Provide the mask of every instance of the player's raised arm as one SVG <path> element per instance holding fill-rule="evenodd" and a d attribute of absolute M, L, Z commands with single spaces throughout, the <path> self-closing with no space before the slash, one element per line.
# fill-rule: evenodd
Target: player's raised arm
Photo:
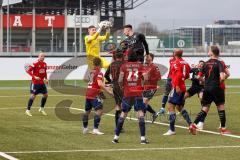
<path fill-rule="evenodd" d="M 88 31 L 90 34 L 90 35 L 85 37 L 85 43 L 90 43 L 92 41 L 97 39 L 98 37 L 99 39 L 100 31 L 101 33 L 103 26 L 104 28 L 104 24 L 102 23 L 103 22 L 99 23 L 99 28 L 96 32 L 96 27 L 92 25 L 88 27 Z"/>
<path fill-rule="evenodd" d="M 145 35 L 141 34 L 139 34 L 139 36 L 145 49 L 146 53 L 147 56 L 149 53 L 149 49 L 148 44 L 146 40 Z"/>
<path fill-rule="evenodd" d="M 112 82 L 112 79 L 110 77 L 110 65 L 104 75 L 105 79 L 110 83 Z"/>
<path fill-rule="evenodd" d="M 101 41 L 105 41 L 109 39 L 110 35 L 110 30 L 108 29 L 106 29 L 106 32 L 104 36 L 99 36 L 99 40 Z"/>

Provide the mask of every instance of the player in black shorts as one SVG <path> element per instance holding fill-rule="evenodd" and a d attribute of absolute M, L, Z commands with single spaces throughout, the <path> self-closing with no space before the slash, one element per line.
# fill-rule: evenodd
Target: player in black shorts
<path fill-rule="evenodd" d="M 197 116 L 194 122 L 191 126 L 190 132 L 193 134 L 196 134 L 197 124 L 199 123 L 201 119 L 206 117 L 208 112 L 210 108 L 211 103 L 213 102 L 215 103 L 217 107 L 221 125 L 220 128 L 220 134 L 230 134 L 230 131 L 226 129 L 226 117 L 224 103 L 225 105 L 225 92 L 223 88 L 221 87 L 221 83 L 225 81 L 229 76 L 229 74 L 226 74 L 224 66 L 222 62 L 222 60 L 219 60 L 219 56 L 220 52 L 218 47 L 216 46 L 211 46 L 209 52 L 210 59 L 206 62 L 202 70 L 199 74 L 199 77 L 205 77 L 205 82 L 203 95 L 202 100 L 202 109 Z"/>
<path fill-rule="evenodd" d="M 128 46 L 132 51 L 128 56 L 129 58 L 127 59 L 137 58 L 137 60 L 143 63 L 144 61 L 144 50 L 145 50 L 147 55 L 149 54 L 149 50 L 147 42 L 144 35 L 140 33 L 134 32 L 133 31 L 132 25 L 128 24 L 123 27 L 123 31 L 124 33 L 127 37 L 128 38 L 123 41 L 127 42 Z"/>
<path fill-rule="evenodd" d="M 186 99 L 191 97 L 195 95 L 196 94 L 198 94 L 198 96 L 200 100 L 200 102 L 201 102 L 203 94 L 204 87 L 203 83 L 205 82 L 199 80 L 198 77 L 199 72 L 201 71 L 203 67 L 205 62 L 202 60 L 200 60 L 197 66 L 193 68 L 191 68 L 190 73 L 192 73 L 192 79 L 191 77 L 192 84 L 190 88 L 189 88 L 185 94 L 184 98 L 186 101 Z M 197 125 L 198 129 L 203 129 L 203 124 L 205 119 L 201 119 L 199 123 Z"/>
<path fill-rule="evenodd" d="M 115 60 L 115 61 L 111 63 L 106 72 L 104 77 L 105 77 L 108 82 L 112 83 L 113 87 L 113 92 L 116 106 L 115 107 L 116 110 L 115 115 L 115 123 L 117 127 L 117 124 L 119 117 L 121 113 L 121 104 L 123 96 L 123 93 L 119 85 L 118 81 L 120 72 L 120 68 L 123 63 L 123 55 L 121 51 L 119 50 L 117 50 L 117 54 L 116 52 L 114 56 Z M 110 77 L 111 74 L 111 79 Z"/>

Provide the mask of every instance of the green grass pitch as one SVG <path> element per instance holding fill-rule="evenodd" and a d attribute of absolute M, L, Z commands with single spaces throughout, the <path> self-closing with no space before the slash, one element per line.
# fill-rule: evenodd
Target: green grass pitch
<path fill-rule="evenodd" d="M 29 96 L 29 81 L 0 81 L 0 151 L 19 159 L 24 160 L 103 160 L 158 160 L 162 159 L 167 160 L 196 160 L 200 159 L 209 160 L 218 160 L 222 159 L 231 160 L 240 160 L 240 138 L 223 136 L 215 134 L 200 132 L 194 136 L 189 134 L 187 129 L 176 128 L 176 135 L 168 137 L 161 135 L 168 130 L 168 127 L 160 124 L 156 124 L 146 123 L 146 135 L 151 144 L 145 145 L 141 145 L 139 139 L 139 134 L 138 123 L 133 120 L 127 120 L 124 125 L 125 133 L 120 134 L 120 144 L 112 144 L 111 141 L 114 135 L 114 117 L 107 115 L 103 116 L 100 126 L 105 135 L 97 136 L 89 134 L 85 135 L 82 134 L 82 121 L 65 121 L 58 118 L 55 112 L 55 106 L 62 100 L 70 100 L 74 103 L 70 107 L 84 109 L 84 97 L 75 95 L 63 95 L 49 88 L 49 97 L 46 106 L 46 111 L 49 116 L 43 116 L 37 111 L 40 104 L 40 96 L 38 96 L 33 105 L 32 110 L 33 117 L 28 117 L 24 114 Z M 231 130 L 233 135 L 240 135 L 240 117 L 239 119 L 240 108 L 239 104 L 240 100 L 240 80 L 227 80 L 228 87 L 226 90 L 226 101 L 227 127 Z M 213 104 L 211 110 L 206 120 L 205 130 L 209 131 L 218 132 L 219 120 L 216 108 Z M 193 120 L 200 110 L 199 99 L 196 96 L 186 101 L 186 108 L 190 113 Z M 157 96 L 151 101 L 151 105 L 157 110 L 160 108 L 161 96 Z M 186 126 L 185 122 L 179 115 L 176 124 L 182 126 Z M 157 119 L 157 122 L 167 123 L 167 118 L 162 116 Z M 70 109 L 71 113 L 75 115 L 82 113 L 80 110 Z M 69 84 L 79 85 L 81 82 L 68 81 Z M 134 112 L 131 112 L 129 116 L 134 117 Z M 88 126 L 92 129 L 92 120 Z M 114 109 L 108 113 L 114 113 Z M 150 119 L 150 115 L 147 115 L 147 119 Z M 109 108 L 114 106 L 103 106 Z"/>

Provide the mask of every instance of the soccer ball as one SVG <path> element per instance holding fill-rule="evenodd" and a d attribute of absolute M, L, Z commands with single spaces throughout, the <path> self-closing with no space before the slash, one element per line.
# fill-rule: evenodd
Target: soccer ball
<path fill-rule="evenodd" d="M 103 29 L 111 28 L 112 27 L 112 23 L 110 21 L 104 20 L 106 21 L 101 21 L 99 24 L 100 27 L 101 25 Z"/>

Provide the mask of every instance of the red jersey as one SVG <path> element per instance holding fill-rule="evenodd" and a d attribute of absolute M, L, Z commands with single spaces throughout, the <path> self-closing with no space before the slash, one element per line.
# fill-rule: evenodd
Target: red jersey
<path fill-rule="evenodd" d="M 130 50 L 128 49 L 123 52 L 123 55 L 124 59 L 123 57 L 125 63 L 126 62 L 128 61 L 128 55 L 130 54 Z"/>
<path fill-rule="evenodd" d="M 175 60 L 176 60 L 175 57 L 172 57 L 169 61 L 169 71 L 168 78 L 172 78 L 172 67 Z"/>
<path fill-rule="evenodd" d="M 189 78 L 190 68 L 189 64 L 181 58 L 177 59 L 173 62 L 173 64 L 171 69 L 172 77 L 172 82 L 173 88 L 176 88 L 176 86 L 179 86 L 181 91 L 184 92 L 186 91 L 185 80 Z"/>
<path fill-rule="evenodd" d="M 149 64 L 146 64 L 144 67 L 144 73 L 146 73 L 148 77 L 148 79 L 144 81 L 144 90 L 157 89 L 158 81 L 161 80 L 161 74 L 159 69 L 157 65 L 153 63 Z"/>
<path fill-rule="evenodd" d="M 47 64 L 43 61 L 39 61 L 38 59 L 38 61 L 29 66 L 26 66 L 29 68 L 26 68 L 26 72 L 32 77 L 32 84 L 44 84 L 44 79 L 47 79 L 47 74 L 46 69 L 47 71 Z M 36 80 L 35 77 L 39 77 L 40 79 L 41 80 Z"/>
<path fill-rule="evenodd" d="M 101 68 L 99 67 L 94 68 L 90 73 L 89 76 L 89 81 L 86 93 L 86 98 L 89 99 L 95 99 L 100 92 L 101 90 L 100 86 L 99 86 L 97 81 L 99 80 L 103 81 L 103 73 L 101 72 Z"/>
<path fill-rule="evenodd" d="M 123 82 L 123 87 L 124 97 L 131 97 L 142 96 L 143 86 L 142 88 L 142 83 L 143 77 L 142 79 L 143 66 L 141 63 L 137 62 L 127 62 L 122 65 L 120 69 L 120 73 L 119 80 Z"/>
<path fill-rule="evenodd" d="M 220 84 L 220 88 L 224 89 L 225 91 L 226 87 L 225 82 L 223 80 Z M 224 61 L 222 60 L 220 60 L 223 65 L 224 69 L 224 72 L 227 68 L 227 67 Z"/>

